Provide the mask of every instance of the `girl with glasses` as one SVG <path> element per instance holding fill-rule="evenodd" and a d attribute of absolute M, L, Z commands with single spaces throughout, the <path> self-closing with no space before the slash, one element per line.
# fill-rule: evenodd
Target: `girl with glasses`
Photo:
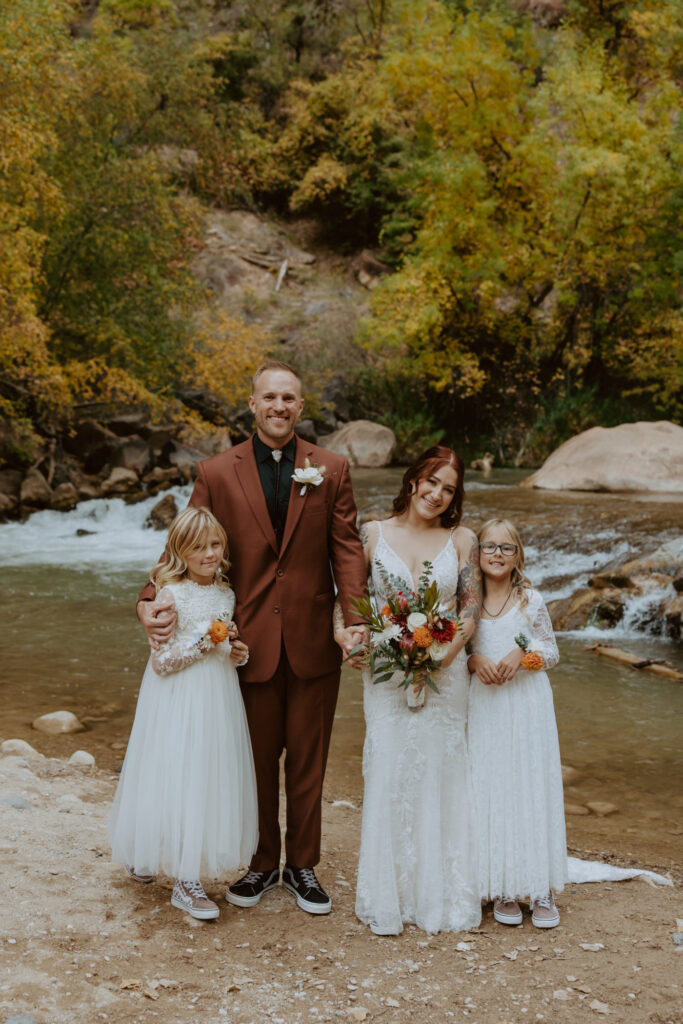
<path fill-rule="evenodd" d="M 561 892 L 567 879 L 567 864 L 561 764 L 552 693 L 546 671 L 557 664 L 559 657 L 551 622 L 543 600 L 524 573 L 524 551 L 518 532 L 509 520 L 491 519 L 478 532 L 484 595 L 481 619 L 471 643 L 468 733 L 475 800 L 478 816 L 479 884 L 481 899 L 494 902 L 494 918 L 502 924 L 519 925 L 524 918 L 518 901 L 529 901 L 533 924 L 540 928 L 556 928 L 560 920 L 552 892 Z"/>

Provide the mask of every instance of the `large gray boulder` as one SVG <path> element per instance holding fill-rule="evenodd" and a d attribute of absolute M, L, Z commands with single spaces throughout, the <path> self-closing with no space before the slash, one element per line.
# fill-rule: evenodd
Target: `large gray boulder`
<path fill-rule="evenodd" d="M 386 426 L 366 420 L 357 420 L 346 424 L 334 433 L 319 438 L 318 445 L 346 458 L 352 467 L 384 467 L 391 463 L 396 444 L 396 439 L 392 430 Z"/>
<path fill-rule="evenodd" d="M 639 491 L 662 492 L 683 492 L 683 427 L 667 421 L 623 423 L 615 428 L 594 427 L 566 441 L 550 456 L 539 470 L 523 482 L 522 486 L 554 490 L 601 491 L 618 492 Z"/>

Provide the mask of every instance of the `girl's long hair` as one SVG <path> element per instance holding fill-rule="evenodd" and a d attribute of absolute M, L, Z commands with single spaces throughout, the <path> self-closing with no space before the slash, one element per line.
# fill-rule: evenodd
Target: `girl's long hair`
<path fill-rule="evenodd" d="M 455 451 L 445 446 L 437 445 L 425 450 L 406 471 L 403 477 L 401 488 L 393 502 L 392 515 L 398 516 L 406 512 L 410 504 L 411 497 L 420 481 L 445 466 L 451 466 L 456 472 L 457 478 L 454 495 L 448 507 L 439 517 L 442 527 L 451 529 L 459 525 L 462 515 L 462 508 L 464 496 L 464 462 Z"/>
<path fill-rule="evenodd" d="M 164 585 L 179 582 L 187 577 L 187 556 L 210 530 L 215 530 L 224 545 L 223 557 L 217 575 L 217 580 L 227 583 L 227 573 L 229 568 L 227 536 L 224 529 L 207 507 L 197 508 L 190 506 L 175 517 L 169 529 L 164 558 L 158 563 L 152 571 L 151 577 L 158 593 Z"/>
<path fill-rule="evenodd" d="M 515 563 L 511 575 L 512 593 L 513 599 L 522 611 L 528 603 L 531 591 L 533 587 L 531 582 L 524 572 L 525 562 L 524 549 L 520 535 L 516 527 L 510 520 L 501 518 L 492 518 L 485 522 L 478 532 L 478 539 L 480 543 L 485 539 L 486 533 L 495 527 L 501 527 L 507 530 L 513 542 L 517 547 L 517 553 L 515 557 Z"/>

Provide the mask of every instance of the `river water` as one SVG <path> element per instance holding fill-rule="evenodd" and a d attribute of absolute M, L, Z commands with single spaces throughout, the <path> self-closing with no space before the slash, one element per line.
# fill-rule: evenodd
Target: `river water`
<path fill-rule="evenodd" d="M 0 524 L 0 556 L 4 585 L 1 593 L 3 714 L 1 738 L 22 737 L 46 754 L 64 757 L 80 747 L 92 751 L 101 767 L 115 769 L 121 762 L 148 648 L 134 616 L 135 597 L 163 544 L 163 536 L 144 525 L 154 499 L 128 506 L 120 499 L 85 502 L 69 513 L 38 512 L 25 522 Z M 664 868 L 680 863 L 683 832 L 683 685 L 622 667 L 585 650 L 587 640 L 607 639 L 644 656 L 667 658 L 683 670 L 683 652 L 671 641 L 643 632 L 648 607 L 635 600 L 620 626 L 610 632 L 593 629 L 558 636 L 562 662 L 551 674 L 564 764 L 576 767 L 579 776 L 566 792 L 567 803 L 581 805 L 595 799 L 617 804 L 618 812 L 604 819 L 588 814 L 567 817 L 570 846 L 595 853 L 613 853 L 623 860 L 634 858 Z M 492 515 L 505 515 L 517 523 L 525 541 L 528 574 L 548 600 L 569 594 L 593 573 L 649 551 L 683 533 L 683 499 L 670 495 L 621 495 L 541 492 L 516 487 L 524 473 L 499 469 L 487 479 L 467 479 L 464 523 L 475 529 Z M 363 726 L 359 680 L 353 671 L 345 669 L 328 773 L 329 797 L 360 803 L 362 788 L 360 773 Z M 353 471 L 358 508 L 363 515 L 386 516 L 400 479 L 400 469 Z M 30 729 L 36 715 L 59 709 L 73 710 L 88 728 L 86 733 L 51 738 Z M 181 508 L 190 492 L 180 487 L 174 491 Z M 654 592 L 648 600 L 657 602 L 662 595 Z"/>

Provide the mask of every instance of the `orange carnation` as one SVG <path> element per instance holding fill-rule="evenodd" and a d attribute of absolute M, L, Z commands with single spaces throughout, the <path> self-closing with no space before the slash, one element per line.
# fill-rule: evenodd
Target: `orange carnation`
<path fill-rule="evenodd" d="M 211 641 L 215 644 L 222 643 L 228 637 L 228 628 L 226 624 L 219 620 L 211 622 L 210 631 L 210 635 Z"/>
<path fill-rule="evenodd" d="M 423 648 L 429 647 L 433 641 L 433 635 L 429 628 L 425 626 L 418 626 L 413 633 L 413 638 L 417 646 Z"/>
<path fill-rule="evenodd" d="M 536 652 L 530 651 L 525 653 L 520 664 L 523 669 L 532 671 L 541 670 L 544 666 L 544 658 Z"/>
<path fill-rule="evenodd" d="M 389 618 L 391 614 L 391 610 L 390 605 L 386 604 L 382 607 L 381 611 L 381 615 L 386 618 Z"/>

